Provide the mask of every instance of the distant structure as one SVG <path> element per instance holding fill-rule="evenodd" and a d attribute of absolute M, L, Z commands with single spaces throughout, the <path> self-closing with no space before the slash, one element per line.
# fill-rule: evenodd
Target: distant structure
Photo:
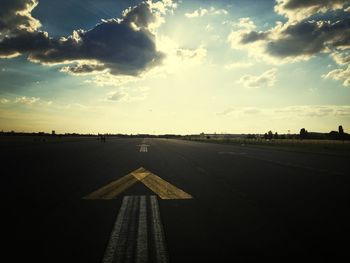
<path fill-rule="evenodd" d="M 242 134 L 237 134 L 221 133 L 222 134 L 216 133 L 206 133 L 203 132 L 198 135 L 192 135 L 190 136 L 194 138 L 205 139 L 225 139 L 234 138 L 243 137 L 246 135 Z"/>
<path fill-rule="evenodd" d="M 52 131 L 51 135 L 55 135 L 56 134 L 54 129 L 53 131 L 52 129 Z"/>
<path fill-rule="evenodd" d="M 308 131 L 304 128 L 301 129 L 299 135 L 300 133 L 300 139 L 306 139 L 308 136 Z"/>

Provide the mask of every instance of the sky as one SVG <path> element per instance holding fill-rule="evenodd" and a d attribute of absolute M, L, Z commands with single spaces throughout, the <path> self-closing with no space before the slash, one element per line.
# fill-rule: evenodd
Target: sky
<path fill-rule="evenodd" d="M 280 133 L 298 133 L 302 127 L 309 131 L 328 132 L 342 125 L 346 133 L 350 131 L 350 0 L 314 0 L 310 1 L 294 0 L 226 0 L 180 1 L 170 0 L 150 1 L 108 0 L 69 0 L 65 1 L 45 0 L 0 0 L 0 130 L 6 131 L 43 132 L 113 133 L 136 134 L 141 133 L 162 134 L 233 133 L 264 133 L 270 130 Z"/>

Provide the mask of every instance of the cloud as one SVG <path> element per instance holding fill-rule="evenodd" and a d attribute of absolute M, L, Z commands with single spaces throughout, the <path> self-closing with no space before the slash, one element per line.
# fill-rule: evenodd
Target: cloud
<path fill-rule="evenodd" d="M 103 71 L 107 71 L 107 70 L 105 66 L 106 65 L 96 62 L 87 61 L 83 63 L 82 62 L 78 62 L 78 63 L 72 66 L 68 66 L 61 68 L 61 70 L 59 71 L 69 73 L 75 75 L 85 75 L 95 73 L 99 73 Z"/>
<path fill-rule="evenodd" d="M 276 64 L 283 63 L 293 62 L 301 60 L 306 60 L 321 52 L 328 52 L 336 49 L 343 50 L 350 47 L 350 18 L 336 22 L 324 21 L 303 21 L 299 23 L 284 23 L 286 24 L 279 23 L 270 30 L 262 32 L 242 30 L 238 31 L 233 31 L 229 36 L 229 40 L 232 48 L 243 49 L 247 49 L 252 57 L 260 58 Z"/>
<path fill-rule="evenodd" d="M 205 46 L 201 45 L 194 48 L 190 47 L 192 48 L 182 46 L 175 40 L 166 36 L 160 36 L 157 40 L 157 45 L 160 51 L 166 53 L 167 55 L 163 62 L 162 67 L 158 67 L 151 70 L 147 75 L 154 77 L 160 77 L 162 78 L 176 73 L 179 74 L 187 73 L 200 65 L 207 62 L 206 60 L 208 51 Z"/>
<path fill-rule="evenodd" d="M 249 88 L 271 87 L 275 85 L 276 79 L 276 75 L 277 69 L 273 68 L 263 73 L 260 75 L 247 75 L 243 76 L 239 79 L 238 83 L 243 84 L 244 87 Z"/>
<path fill-rule="evenodd" d="M 38 2 L 37 0 L 1 0 L 0 17 L 0 40 L 6 35 L 11 34 L 14 32 L 22 31 L 33 32 L 41 26 L 40 21 L 31 16 L 31 11 L 37 6 Z"/>
<path fill-rule="evenodd" d="M 155 39 L 155 28 L 161 24 L 163 20 L 161 15 L 169 8 L 174 8 L 172 1 L 167 0 L 160 3 L 153 3 L 149 1 L 141 3 L 124 11 L 121 18 L 104 20 L 93 28 L 89 30 L 74 30 L 71 36 L 58 39 L 50 38 L 47 32 L 31 30 L 36 28 L 32 28 L 24 27 L 3 38 L 0 42 L 0 58 L 12 56 L 19 54 L 27 54 L 30 61 L 46 65 L 61 64 L 73 64 L 63 68 L 62 71 L 74 74 L 82 74 L 95 73 L 101 71 L 107 71 L 113 75 L 127 75 L 136 76 L 146 71 L 155 66 L 160 65 L 165 55 L 157 50 Z M 28 9 L 29 13 L 33 9 Z M 31 8 L 35 8 L 34 4 Z"/>
<path fill-rule="evenodd" d="M 210 32 L 214 30 L 214 27 L 212 25 L 208 24 L 207 24 L 204 29 L 206 30 L 204 31 Z"/>
<path fill-rule="evenodd" d="M 262 111 L 260 109 L 254 108 L 245 108 L 243 111 L 243 113 L 252 115 L 257 114 L 258 114 Z"/>
<path fill-rule="evenodd" d="M 6 104 L 10 102 L 9 100 L 5 98 L 1 98 L 0 100 L 0 104 Z"/>
<path fill-rule="evenodd" d="M 256 28 L 256 26 L 254 22 L 252 21 L 250 17 L 243 17 L 238 20 L 238 22 L 235 22 L 231 23 L 232 26 L 237 27 L 243 29 L 252 30 Z"/>
<path fill-rule="evenodd" d="M 233 112 L 237 111 L 237 109 L 235 108 L 230 107 L 230 108 L 224 110 L 224 111 L 216 113 L 216 115 L 228 115 Z"/>
<path fill-rule="evenodd" d="M 299 106 L 291 106 L 275 109 L 272 111 L 276 114 L 292 115 L 294 116 L 296 115 L 302 117 L 318 117 L 333 116 L 337 116 L 350 117 L 350 106 L 346 105 L 301 105 Z"/>
<path fill-rule="evenodd" d="M 331 11 L 342 9 L 349 4 L 349 0 L 314 0 L 310 1 L 294 0 L 277 0 L 277 3 L 274 8 L 277 13 L 286 17 L 292 21 L 300 21 L 313 15 L 319 13 L 325 13 Z"/>
<path fill-rule="evenodd" d="M 128 94 L 126 92 L 122 91 L 117 91 L 109 93 L 106 99 L 108 101 L 123 101 L 127 100 L 128 96 Z"/>
<path fill-rule="evenodd" d="M 341 48 L 339 49 L 350 47 L 350 18 L 332 23 L 328 21 L 305 21 L 295 24 L 288 24 L 276 28 L 276 30 L 271 32 L 271 34 L 277 34 L 277 37 L 273 37 L 266 45 L 266 50 L 270 55 L 278 57 L 293 57 L 295 58 L 305 56 L 309 57 L 315 54 L 336 48 Z"/>
<path fill-rule="evenodd" d="M 107 73 L 93 75 L 92 78 L 85 80 L 86 83 L 92 83 L 96 85 L 101 87 L 106 86 L 115 86 L 119 87 L 127 84 L 141 80 L 145 76 L 141 75 L 136 77 L 135 76 L 123 75 L 113 75 L 107 72 Z"/>
<path fill-rule="evenodd" d="M 199 48 L 193 49 L 187 49 L 181 48 L 177 49 L 176 54 L 182 60 L 200 60 L 204 59 L 207 55 L 207 50 L 202 46 L 197 47 Z"/>
<path fill-rule="evenodd" d="M 275 11 L 287 17 L 288 21 L 284 23 L 278 21 L 275 26 L 265 31 L 260 31 L 239 25 L 242 21 L 232 24 L 239 28 L 232 31 L 227 38 L 233 49 L 241 49 L 246 50 L 250 56 L 258 60 L 262 60 L 272 64 L 278 64 L 291 63 L 299 61 L 305 61 L 321 53 L 329 54 L 337 64 L 344 66 L 350 64 L 350 17 L 344 11 L 349 9 L 350 1 L 340 0 L 315 0 L 311 1 L 289 0 L 278 0 L 275 6 Z M 348 69 L 341 68 L 330 72 L 322 77 L 335 79 L 343 81 L 343 85 L 348 86 L 349 82 L 347 75 Z M 338 15 L 332 11 L 344 9 L 342 8 L 348 7 L 341 11 L 341 15 Z M 322 15 L 314 16 L 321 13 Z"/>
<path fill-rule="evenodd" d="M 4 105 L 17 106 L 21 105 L 22 106 L 28 106 L 32 109 L 36 108 L 42 111 L 50 109 L 51 110 L 86 110 L 92 107 L 88 107 L 79 103 L 75 103 L 63 104 L 51 101 L 52 100 L 44 100 L 38 97 L 34 97 L 20 96 L 22 97 L 8 98 L 4 98 L 0 99 L 0 106 Z"/>
<path fill-rule="evenodd" d="M 304 117 L 319 118 L 328 116 L 333 117 L 350 117 L 350 105 L 299 105 L 297 106 L 291 106 L 276 108 L 265 108 L 247 107 L 235 108 L 231 107 L 221 112 L 217 113 L 217 115 L 230 115 L 233 113 L 237 114 L 237 116 L 242 116 L 245 114 L 262 114 L 266 116 L 282 117 L 286 118 L 293 117 Z"/>
<path fill-rule="evenodd" d="M 249 107 L 237 108 L 231 107 L 221 112 L 218 112 L 217 115 L 229 115 L 233 113 L 235 113 L 239 115 L 245 115 L 245 114 L 249 115 L 253 115 L 258 114 L 262 112 L 262 109 L 260 109 L 253 107 Z"/>
<path fill-rule="evenodd" d="M 236 62 L 229 64 L 225 65 L 225 69 L 229 70 L 243 68 L 247 68 L 253 66 L 253 63 L 249 62 L 245 62 L 240 61 Z"/>
<path fill-rule="evenodd" d="M 208 10 L 204 8 L 199 8 L 199 9 L 192 11 L 194 12 L 189 13 L 185 13 L 185 16 L 188 18 L 192 18 L 201 17 L 207 14 L 208 12 Z"/>
<path fill-rule="evenodd" d="M 185 16 L 188 18 L 193 18 L 202 17 L 206 15 L 227 15 L 228 13 L 228 11 L 224 9 L 217 9 L 213 7 L 208 8 L 208 9 L 199 7 L 201 8 L 198 9 L 193 11 L 194 12 L 185 13 Z"/>
<path fill-rule="evenodd" d="M 40 101 L 40 98 L 35 97 L 31 97 L 21 96 L 23 97 L 18 97 L 13 101 L 18 104 L 22 104 L 31 105 L 36 103 Z"/>
<path fill-rule="evenodd" d="M 350 54 L 347 52 L 335 52 L 331 54 L 332 57 L 335 62 L 339 65 L 345 65 L 350 63 Z"/>
<path fill-rule="evenodd" d="M 344 86 L 350 86 L 350 65 L 348 65 L 347 68 L 343 68 L 335 69 L 331 71 L 326 74 L 322 75 L 322 78 L 326 79 L 330 79 L 342 81 Z"/>
<path fill-rule="evenodd" d="M 162 67 L 155 67 L 146 72 L 144 72 L 137 76 L 123 75 L 113 75 L 108 72 L 101 74 L 99 74 L 93 64 L 91 69 L 95 74 L 88 80 L 84 81 L 88 83 L 93 83 L 99 86 L 115 86 L 119 88 L 131 83 L 139 82 L 146 79 L 159 78 L 164 78 L 170 74 L 186 72 L 194 68 L 203 63 L 207 56 L 207 49 L 201 45 L 196 48 L 186 48 L 180 47 L 176 41 L 164 36 L 160 36 L 157 40 L 157 46 L 160 52 L 167 54 L 162 63 Z M 77 75 L 83 75 L 79 72 L 71 73 L 67 68 L 62 71 Z"/>
<path fill-rule="evenodd" d="M 147 95 L 148 88 L 146 87 L 139 87 L 133 90 L 131 89 L 126 90 L 126 89 L 122 87 L 115 91 L 113 91 L 108 93 L 107 96 L 103 101 L 112 102 L 131 102 L 140 101 L 146 99 Z"/>

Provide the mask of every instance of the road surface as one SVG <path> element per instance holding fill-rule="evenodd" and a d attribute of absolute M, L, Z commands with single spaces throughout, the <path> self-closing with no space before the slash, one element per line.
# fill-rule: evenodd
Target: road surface
<path fill-rule="evenodd" d="M 248 262 L 266 260 L 280 262 L 300 260 L 321 260 L 326 259 L 334 261 L 344 256 L 349 259 L 349 204 L 350 182 L 348 172 L 349 158 L 332 155 L 305 153 L 231 145 L 224 145 L 165 139 L 107 139 L 106 143 L 94 141 L 28 144 L 1 147 L 1 160 L 2 230 L 4 243 L 2 256 L 12 258 L 11 262 L 62 262 L 101 262 L 106 255 L 114 230 L 129 238 L 132 232 L 138 242 L 129 252 L 129 259 L 136 262 L 137 254 L 144 255 L 151 262 Z M 148 187 L 139 174 L 129 175 L 141 167 L 158 180 L 168 183 L 191 198 L 161 198 L 157 189 Z M 130 187 L 112 194 L 112 198 L 102 199 L 107 196 L 104 192 L 97 198 L 83 198 L 123 177 L 133 183 Z M 157 253 L 163 249 L 159 256 L 165 256 L 165 261 L 157 261 Z M 121 261 L 127 261 L 126 255 Z"/>

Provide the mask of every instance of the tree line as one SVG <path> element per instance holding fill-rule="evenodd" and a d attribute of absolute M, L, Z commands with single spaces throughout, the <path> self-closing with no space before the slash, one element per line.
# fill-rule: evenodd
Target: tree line
<path fill-rule="evenodd" d="M 328 133 L 308 132 L 305 128 L 301 128 L 299 134 L 283 134 L 279 135 L 276 131 L 274 134 L 271 130 L 264 134 L 263 138 L 267 140 L 278 139 L 319 139 L 340 140 L 350 140 L 350 134 L 344 132 L 342 125 L 338 126 L 338 131 L 331 131 Z M 246 138 L 256 138 L 256 136 L 251 134 L 250 134 L 246 136 L 248 137 Z"/>

